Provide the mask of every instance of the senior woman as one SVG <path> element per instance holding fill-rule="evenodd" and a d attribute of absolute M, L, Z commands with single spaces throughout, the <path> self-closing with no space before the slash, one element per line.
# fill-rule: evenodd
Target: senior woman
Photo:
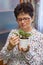
<path fill-rule="evenodd" d="M 2 48 L 1 52 L 6 59 L 6 60 L 9 60 L 9 62 L 8 65 L 43 65 L 43 34 L 42 34 L 39 32 L 35 28 L 33 28 L 31 24 L 32 24 L 33 20 L 34 20 L 34 10 L 33 7 L 31 3 L 22 3 L 17 5 L 17 7 L 15 8 L 14 13 L 18 24 L 18 29 L 12 29 L 12 30 L 8 36 L 5 46 Z M 25 48 L 22 49 L 20 46 L 18 46 L 20 42 L 20 39 L 19 36 L 17 36 L 13 33 L 18 32 L 19 29 L 22 29 L 24 32 L 32 34 L 28 39 L 28 41 L 29 41 L 28 46 L 29 48 L 28 49 L 30 50 L 26 51 Z M 27 46 L 25 45 L 25 46 Z M 25 43 L 24 43 L 25 44 Z M 24 47 L 24 46 L 23 46 Z M 18 48 L 19 47 L 19 48 Z M 9 59 L 10 59 L 10 60 Z"/>

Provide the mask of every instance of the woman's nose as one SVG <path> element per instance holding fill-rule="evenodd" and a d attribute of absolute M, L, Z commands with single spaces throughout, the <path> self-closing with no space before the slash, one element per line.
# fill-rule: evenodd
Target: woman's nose
<path fill-rule="evenodd" d="M 22 25 L 26 25 L 25 21 L 23 19 L 21 23 Z"/>
<path fill-rule="evenodd" d="M 22 20 L 22 23 L 24 23 L 24 20 Z"/>

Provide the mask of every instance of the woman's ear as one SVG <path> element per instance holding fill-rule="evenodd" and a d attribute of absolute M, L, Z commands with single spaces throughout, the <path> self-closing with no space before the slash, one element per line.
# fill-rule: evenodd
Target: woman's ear
<path fill-rule="evenodd" d="M 32 18 L 32 23 L 34 20 L 34 15 Z"/>

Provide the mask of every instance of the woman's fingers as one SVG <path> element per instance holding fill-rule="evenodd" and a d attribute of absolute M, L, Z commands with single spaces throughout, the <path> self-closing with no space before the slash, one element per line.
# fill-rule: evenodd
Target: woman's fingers
<path fill-rule="evenodd" d="M 18 36 L 14 36 L 9 39 L 8 50 L 12 50 L 18 43 L 19 45 L 19 37 Z"/>
<path fill-rule="evenodd" d="M 16 37 L 11 37 L 10 40 L 14 40 L 13 41 L 19 38 L 19 36 L 14 36 Z"/>
<path fill-rule="evenodd" d="M 8 41 L 14 45 L 18 43 L 19 42 L 19 38 L 20 37 L 16 36 L 12 38 Z"/>
<path fill-rule="evenodd" d="M 19 45 L 18 44 L 18 49 L 21 51 L 26 52 L 30 50 L 30 46 L 31 45 L 27 46 L 27 48 L 24 48 Z"/>

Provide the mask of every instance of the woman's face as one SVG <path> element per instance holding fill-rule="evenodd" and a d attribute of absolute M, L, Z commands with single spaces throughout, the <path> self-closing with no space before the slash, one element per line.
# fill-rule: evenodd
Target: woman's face
<path fill-rule="evenodd" d="M 32 17 L 28 14 L 22 13 L 17 16 L 17 21 L 19 25 L 20 28 L 24 30 L 25 29 L 26 29 L 30 27 L 33 20 L 33 18 L 30 18 Z"/>

